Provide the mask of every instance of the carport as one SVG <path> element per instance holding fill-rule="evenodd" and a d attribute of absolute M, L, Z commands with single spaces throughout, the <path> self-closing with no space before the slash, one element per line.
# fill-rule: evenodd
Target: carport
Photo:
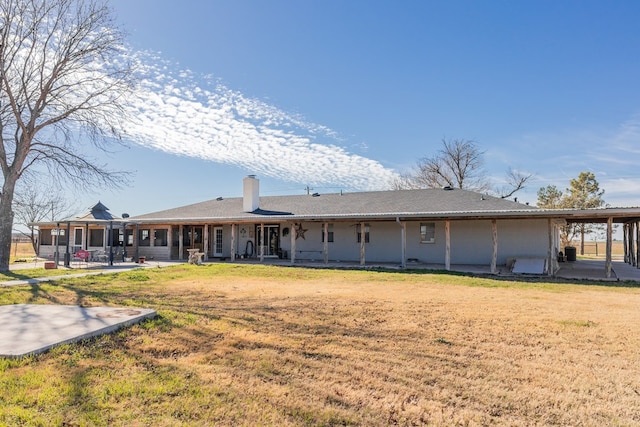
<path fill-rule="evenodd" d="M 547 214 L 553 213 L 557 219 L 563 220 L 568 224 L 606 224 L 606 246 L 604 263 L 597 261 L 585 264 L 588 270 L 597 271 L 597 266 L 604 270 L 604 279 L 613 279 L 612 269 L 613 263 L 612 255 L 613 231 L 614 224 L 622 224 L 624 254 L 623 262 L 634 269 L 639 270 L 638 259 L 640 259 L 640 247 L 638 243 L 640 239 L 640 208 L 608 208 L 603 208 L 576 210 L 547 210 L 541 211 Z M 573 270 L 568 266 L 559 268 L 565 272 Z M 624 269 L 624 275 L 629 276 L 629 269 Z M 618 264 L 618 271 L 623 270 Z M 576 261 L 581 264 L 586 261 Z"/>

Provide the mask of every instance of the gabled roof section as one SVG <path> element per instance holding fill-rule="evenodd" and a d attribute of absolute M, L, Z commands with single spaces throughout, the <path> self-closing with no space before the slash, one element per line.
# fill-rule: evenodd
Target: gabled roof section
<path fill-rule="evenodd" d="M 461 189 L 419 189 L 415 190 L 404 190 L 306 195 L 260 197 L 259 209 L 251 213 L 243 212 L 242 198 L 216 199 L 172 209 L 131 217 L 131 221 L 157 221 L 208 220 L 254 220 L 269 218 L 281 220 L 288 217 L 292 219 L 329 219 L 382 218 L 463 215 L 473 216 L 473 213 L 506 212 L 524 212 L 537 211 L 537 208 L 512 201 Z"/>

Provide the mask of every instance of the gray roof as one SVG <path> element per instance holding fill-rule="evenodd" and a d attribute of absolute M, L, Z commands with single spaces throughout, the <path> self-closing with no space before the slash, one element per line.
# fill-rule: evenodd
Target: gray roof
<path fill-rule="evenodd" d="M 512 215 L 516 213 L 525 214 L 540 210 L 538 208 L 508 200 L 461 189 L 419 189 L 407 190 L 284 196 L 264 196 L 259 198 L 259 207 L 256 211 L 249 213 L 243 211 L 243 201 L 241 197 L 224 199 L 220 198 L 190 205 L 132 217 L 128 221 L 152 222 L 215 221 L 242 221 L 273 220 L 278 221 L 300 219 L 310 220 L 345 219 L 386 219 L 427 217 L 438 218 L 462 216 L 464 217 Z"/>
<path fill-rule="evenodd" d="M 93 206 L 89 208 L 88 207 L 88 211 L 75 217 L 62 220 L 63 221 L 72 221 L 70 222 L 79 221 L 86 221 L 90 222 L 103 221 L 120 220 L 121 218 L 117 216 L 112 215 L 107 207 L 99 201 Z"/>

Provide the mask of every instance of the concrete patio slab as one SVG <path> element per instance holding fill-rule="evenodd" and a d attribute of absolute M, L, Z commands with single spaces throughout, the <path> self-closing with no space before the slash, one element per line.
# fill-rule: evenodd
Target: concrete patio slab
<path fill-rule="evenodd" d="M 38 354 L 58 345 L 77 341 L 95 336 L 113 332 L 119 329 L 156 316 L 156 310 L 125 307 L 86 307 L 59 305 L 14 304 L 0 307 L 0 357 L 17 358 L 32 354 Z"/>

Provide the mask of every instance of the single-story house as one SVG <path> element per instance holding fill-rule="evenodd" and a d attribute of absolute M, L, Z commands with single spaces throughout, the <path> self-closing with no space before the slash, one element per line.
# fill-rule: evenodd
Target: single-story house
<path fill-rule="evenodd" d="M 187 260 L 195 254 L 206 260 L 251 258 L 262 261 L 271 258 L 288 259 L 293 264 L 299 261 L 315 261 L 327 263 L 354 262 L 361 264 L 392 263 L 405 267 L 409 262 L 441 264 L 448 270 L 454 264 L 490 266 L 492 273 L 518 259 L 537 260 L 543 263 L 544 272 L 551 275 L 556 271 L 560 251 L 559 227 L 569 222 L 606 223 L 610 244 L 613 223 L 625 223 L 625 252 L 635 265 L 638 258 L 637 237 L 639 232 L 640 208 L 608 208 L 577 210 L 548 210 L 467 190 L 450 188 L 296 195 L 290 196 L 260 196 L 258 179 L 251 174 L 243 180 L 243 197 L 214 199 L 199 203 L 127 218 L 114 217 L 100 202 L 85 216 L 40 224 L 39 255 L 47 257 L 64 252 L 67 262 L 78 247 L 89 251 L 103 251 L 110 257 L 152 258 L 158 260 Z M 609 243 L 608 268 L 611 259 Z"/>

